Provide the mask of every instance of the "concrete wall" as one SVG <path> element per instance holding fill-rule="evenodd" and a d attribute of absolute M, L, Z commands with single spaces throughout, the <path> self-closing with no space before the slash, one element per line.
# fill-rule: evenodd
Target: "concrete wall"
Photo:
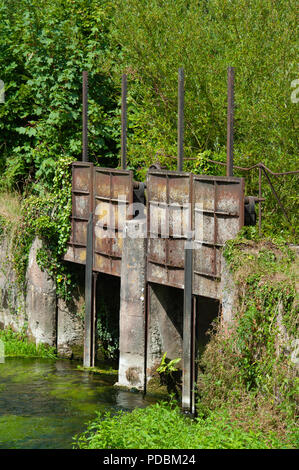
<path fill-rule="evenodd" d="M 30 337 L 35 340 L 36 344 L 46 344 L 50 346 L 56 346 L 57 325 L 56 324 L 56 310 L 57 306 L 55 282 L 50 278 L 46 272 L 41 270 L 38 265 L 36 259 L 37 252 L 42 246 L 42 241 L 35 239 L 30 249 L 28 265 L 26 276 L 26 302 L 25 311 L 27 312 L 28 324 L 28 332 Z"/>
<path fill-rule="evenodd" d="M 163 355 L 166 351 L 168 359 L 182 358 L 183 346 L 183 290 L 156 284 L 149 285 L 149 299 L 148 332 L 147 359 L 147 380 L 149 381 L 154 373 L 156 368 L 160 363 Z"/>
<path fill-rule="evenodd" d="M 61 357 L 77 359 L 83 357 L 83 349 L 84 317 L 85 299 L 84 295 L 85 283 L 85 274 L 84 267 L 80 265 L 76 265 L 72 264 L 71 266 L 76 277 L 77 283 L 76 289 L 74 290 L 73 297 L 70 301 L 67 302 L 60 298 L 57 298 L 57 351 L 59 356 Z"/>
<path fill-rule="evenodd" d="M 0 328 L 11 328 L 17 332 L 25 329 L 30 339 L 37 344 L 41 343 L 57 347 L 59 355 L 70 358 L 82 356 L 83 346 L 83 326 L 81 312 L 84 301 L 84 289 L 82 292 L 82 282 L 84 283 L 84 269 L 82 281 L 82 269 L 81 270 L 81 279 L 78 275 L 78 291 L 72 302 L 67 304 L 56 296 L 55 282 L 43 271 L 39 267 L 36 261 L 37 252 L 42 246 L 42 241 L 35 239 L 30 250 L 25 285 L 21 286 L 17 284 L 12 262 L 11 244 L 9 237 L 2 237 L 0 243 Z"/>
<path fill-rule="evenodd" d="M 233 280 L 233 276 L 227 263 L 224 257 L 222 255 L 221 260 L 221 303 L 222 307 L 221 312 L 221 318 L 225 329 L 228 329 L 233 319 L 235 311 L 238 307 L 238 289 Z"/>
<path fill-rule="evenodd" d="M 15 272 L 12 267 L 10 259 L 10 239 L 2 237 L 0 243 L 0 328 L 4 328 L 11 327 L 17 331 L 20 331 L 27 323 L 28 318 L 27 318 L 25 306 L 25 296 L 23 290 L 18 288 L 16 284 Z"/>

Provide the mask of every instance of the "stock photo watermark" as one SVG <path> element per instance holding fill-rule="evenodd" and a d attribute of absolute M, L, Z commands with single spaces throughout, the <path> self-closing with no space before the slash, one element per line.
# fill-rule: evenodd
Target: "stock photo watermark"
<path fill-rule="evenodd" d="M 99 202 L 95 210 L 95 237 L 99 239 L 116 239 L 121 231 L 123 238 L 139 238 L 168 239 L 187 239 L 186 248 L 198 248 L 204 240 L 204 212 L 202 203 L 196 203 L 192 209 L 192 203 L 187 203 L 183 205 L 176 203 L 169 204 L 162 202 L 155 202 L 151 201 L 147 217 L 136 215 L 137 214 L 143 214 L 144 206 L 140 203 L 127 204 L 125 196 L 119 194 L 117 204 L 113 204 L 103 201 Z M 191 230 L 191 215 L 194 214 L 194 224 L 195 230 Z M 131 225 L 126 225 L 134 215 L 135 216 Z"/>

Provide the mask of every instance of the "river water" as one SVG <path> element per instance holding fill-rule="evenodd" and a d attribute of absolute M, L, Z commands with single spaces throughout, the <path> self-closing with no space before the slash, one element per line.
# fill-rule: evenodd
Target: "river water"
<path fill-rule="evenodd" d="M 117 379 L 116 375 L 102 374 L 94 374 L 77 368 L 78 363 L 66 360 L 57 360 L 17 358 L 6 358 L 5 363 L 0 363 L 0 449 L 35 449 L 39 448 L 48 449 L 71 448 L 73 442 L 72 437 L 86 429 L 86 423 L 95 417 L 97 411 L 104 411 L 131 410 L 137 407 L 145 407 L 150 403 L 148 399 L 144 400 L 141 394 L 118 390 L 113 385 Z"/>

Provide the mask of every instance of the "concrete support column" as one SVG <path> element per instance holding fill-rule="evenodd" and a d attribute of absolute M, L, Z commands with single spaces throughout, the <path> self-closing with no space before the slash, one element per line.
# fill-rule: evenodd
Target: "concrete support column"
<path fill-rule="evenodd" d="M 66 303 L 63 299 L 59 298 L 57 300 L 58 304 L 57 325 L 57 352 L 60 357 L 75 359 L 82 359 L 83 355 L 83 333 L 84 326 L 83 322 L 84 302 L 84 294 L 79 299 L 75 299 L 70 303 Z M 81 316 L 80 319 L 79 312 Z"/>
<path fill-rule="evenodd" d="M 145 290 L 146 262 L 146 252 L 145 221 L 141 220 L 131 220 L 126 223 L 124 232 L 122 258 L 120 300 L 120 346 L 119 371 L 118 382 L 116 385 L 143 390 L 145 381 Z"/>
<path fill-rule="evenodd" d="M 221 300 L 222 308 L 221 317 L 222 325 L 227 332 L 233 320 L 235 312 L 237 311 L 239 305 L 238 302 L 238 290 L 234 280 L 233 275 L 227 262 L 223 255 L 221 257 Z"/>
<path fill-rule="evenodd" d="M 51 279 L 47 273 L 41 270 L 37 263 L 36 258 L 37 252 L 42 246 L 42 241 L 36 238 L 33 243 L 30 249 L 28 267 L 26 276 L 27 280 L 26 310 L 28 314 L 28 329 L 31 336 L 37 344 L 45 344 L 52 346 L 56 346 L 56 333 L 57 329 L 56 320 L 56 290 L 55 281 Z"/>

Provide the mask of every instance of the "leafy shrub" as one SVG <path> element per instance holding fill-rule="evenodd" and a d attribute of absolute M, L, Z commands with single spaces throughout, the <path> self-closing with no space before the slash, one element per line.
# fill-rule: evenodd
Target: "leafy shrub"
<path fill-rule="evenodd" d="M 0 15 L 1 19 L 0 34 L 1 79 L 5 82 L 5 101 L 0 108 L 0 128 L 4 143 L 0 150 L 1 168 L 6 167 L 2 182 L 7 188 L 17 187 L 22 190 L 28 183 L 33 184 L 37 192 L 51 188 L 57 160 L 60 156 L 69 155 L 76 161 L 81 155 L 81 105 L 82 71 L 86 69 L 89 73 L 89 156 L 96 161 L 100 154 L 102 161 L 114 166 L 117 161 L 115 140 L 119 133 L 118 119 L 115 115 L 118 95 L 105 60 L 106 51 L 109 47 L 107 36 L 107 27 L 113 7 L 110 2 L 94 0 L 48 0 L 36 1 L 19 0 L 17 10 L 14 1 L 8 0 L 0 0 Z"/>
<path fill-rule="evenodd" d="M 108 413 L 104 415 L 99 414 L 97 418 L 89 424 L 86 431 L 80 435 L 75 437 L 75 447 L 93 449 L 225 449 L 278 448 L 291 447 L 295 445 L 294 441 L 287 434 L 283 435 L 270 429 L 265 431 L 260 429 L 257 422 L 252 429 L 244 430 L 240 423 L 232 422 L 229 412 L 222 408 L 205 419 L 200 417 L 193 421 L 183 415 L 178 407 L 163 403 L 158 403 L 143 409 L 136 409 L 131 412 L 119 412 L 113 416 Z"/>
<path fill-rule="evenodd" d="M 226 141 L 227 65 L 235 66 L 235 136 L 234 149 L 236 165 L 246 168 L 262 160 L 273 171 L 296 170 L 298 159 L 298 105 L 291 102 L 291 82 L 298 77 L 295 40 L 296 20 L 296 1 L 292 0 L 286 3 L 282 0 L 239 0 L 235 2 L 225 2 L 221 0 L 200 1 L 170 0 L 163 2 L 159 0 L 117 0 L 117 14 L 112 18 L 111 35 L 116 44 L 121 46 L 123 52 L 116 63 L 117 78 L 124 69 L 129 73 L 129 92 L 128 117 L 129 122 L 128 159 L 137 174 L 143 177 L 148 166 L 158 159 L 170 169 L 176 169 L 176 160 L 166 156 L 177 154 L 177 72 L 182 65 L 185 71 L 185 156 L 196 159 L 185 163 L 185 169 L 212 174 L 223 174 L 224 167 L 208 168 L 197 163 L 196 156 L 208 151 L 213 160 L 226 161 Z M 267 182 L 263 187 L 263 197 L 267 198 L 263 206 L 264 232 L 289 235 L 289 229 Z M 296 205 L 298 205 L 297 176 L 276 177 L 274 185 L 291 218 L 293 226 L 296 227 Z M 246 193 L 258 195 L 258 170 L 245 174 L 235 169 L 235 175 L 246 176 Z"/>

